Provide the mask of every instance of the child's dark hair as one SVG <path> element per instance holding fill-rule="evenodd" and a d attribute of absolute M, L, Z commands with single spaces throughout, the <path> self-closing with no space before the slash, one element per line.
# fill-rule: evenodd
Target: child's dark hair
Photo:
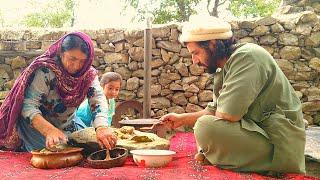
<path fill-rule="evenodd" d="M 84 53 L 86 54 L 87 58 L 89 57 L 90 53 L 89 47 L 85 41 L 78 36 L 73 34 L 69 34 L 71 35 L 68 35 L 64 38 L 62 43 L 61 46 L 61 53 L 63 53 L 70 50 L 75 49 L 79 49 Z"/>
<path fill-rule="evenodd" d="M 104 73 L 101 77 L 100 83 L 102 87 L 106 84 L 112 81 L 120 81 L 120 84 L 122 80 L 122 76 L 118 73 L 114 72 L 106 72 L 108 73 Z"/>

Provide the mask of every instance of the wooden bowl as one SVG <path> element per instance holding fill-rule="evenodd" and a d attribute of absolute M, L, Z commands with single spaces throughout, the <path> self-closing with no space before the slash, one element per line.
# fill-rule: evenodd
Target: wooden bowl
<path fill-rule="evenodd" d="M 106 151 L 105 149 L 97 151 L 91 154 L 87 159 L 89 166 L 94 168 L 103 169 L 107 169 L 109 168 L 122 166 L 125 162 L 126 159 L 128 155 L 128 150 L 124 148 L 117 147 L 109 151 L 111 159 L 109 160 L 105 160 L 106 155 Z"/>
<path fill-rule="evenodd" d="M 83 157 L 81 151 L 82 153 L 82 148 L 81 148 L 69 147 L 71 148 L 66 148 L 66 149 L 59 152 L 40 152 L 40 150 L 36 150 L 31 152 L 32 154 L 31 163 L 34 167 L 44 169 L 54 169 L 68 167 L 73 166 L 77 164 L 82 161 Z"/>

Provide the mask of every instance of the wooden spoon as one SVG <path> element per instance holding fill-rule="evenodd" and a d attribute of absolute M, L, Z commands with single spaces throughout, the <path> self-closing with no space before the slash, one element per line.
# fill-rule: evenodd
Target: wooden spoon
<path fill-rule="evenodd" d="M 106 155 L 105 160 L 110 160 L 111 159 L 109 149 L 106 149 Z"/>

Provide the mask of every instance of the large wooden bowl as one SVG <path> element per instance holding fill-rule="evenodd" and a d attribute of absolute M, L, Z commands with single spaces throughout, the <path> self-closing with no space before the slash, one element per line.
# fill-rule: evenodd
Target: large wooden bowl
<path fill-rule="evenodd" d="M 83 148 L 79 148 L 71 147 L 70 148 L 66 148 L 66 149 L 59 152 L 40 152 L 40 150 L 33 151 L 31 152 L 32 154 L 31 163 L 34 167 L 44 169 L 54 169 L 68 167 L 73 166 L 77 164 L 83 160 L 83 157 L 81 152 Z"/>
<path fill-rule="evenodd" d="M 106 155 L 106 151 L 105 149 L 92 153 L 87 159 L 89 166 L 94 167 L 92 168 L 106 169 L 114 167 L 118 167 L 123 165 L 128 155 L 128 150 L 124 148 L 117 147 L 109 151 L 111 159 L 109 160 L 105 160 Z"/>

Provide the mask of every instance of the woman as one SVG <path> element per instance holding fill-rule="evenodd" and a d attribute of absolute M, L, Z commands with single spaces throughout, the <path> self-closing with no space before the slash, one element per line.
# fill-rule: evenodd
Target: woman
<path fill-rule="evenodd" d="M 81 32 L 74 32 L 64 36 L 52 45 L 49 48 L 44 54 L 36 58 L 19 76 L 10 92 L 4 101 L 0 109 L 0 120 L 1 124 L 0 128 L 0 146 L 9 149 L 16 149 L 20 147 L 22 150 L 31 151 L 35 149 L 40 149 L 45 147 L 50 148 L 57 144 L 63 143 L 67 143 L 67 135 L 77 130 L 74 121 L 74 113 L 76 109 L 86 97 L 89 99 L 90 103 L 95 105 L 95 110 L 97 114 L 94 120 L 93 125 L 96 129 L 97 138 L 99 143 L 110 149 L 115 146 L 117 138 L 107 126 L 107 102 L 102 89 L 99 83 L 96 70 L 91 66 L 93 61 L 94 55 L 93 44 L 90 38 L 85 34 Z"/>

